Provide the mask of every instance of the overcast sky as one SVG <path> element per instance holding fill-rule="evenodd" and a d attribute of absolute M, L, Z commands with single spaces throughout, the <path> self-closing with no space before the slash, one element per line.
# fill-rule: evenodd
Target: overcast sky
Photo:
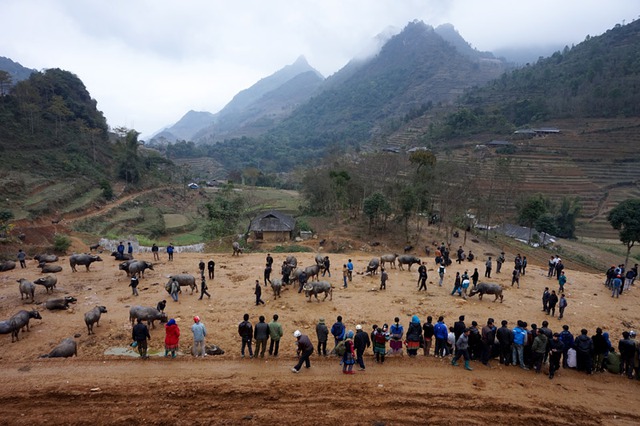
<path fill-rule="evenodd" d="M 628 23 L 640 17 L 640 2 L 633 0 L 268 0 L 185 0 L 0 0 L 0 54 L 28 67 L 40 70 L 55 67 L 71 71 L 80 77 L 112 127 L 123 126 L 135 129 L 147 136 L 177 121 L 189 110 L 217 112 L 237 93 L 304 55 L 310 64 L 325 76 L 333 74 L 370 45 L 373 37 L 390 27 L 400 30 L 410 21 L 417 19 L 434 26 L 450 22 L 471 45 L 483 51 L 515 46 L 578 44 L 588 35 L 599 35 L 617 24 Z"/>

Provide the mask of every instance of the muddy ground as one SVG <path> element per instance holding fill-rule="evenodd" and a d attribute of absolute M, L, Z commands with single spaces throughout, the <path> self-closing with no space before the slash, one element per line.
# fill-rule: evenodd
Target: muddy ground
<path fill-rule="evenodd" d="M 0 335 L 0 376 L 5 384 L 0 387 L 0 412 L 4 424 L 341 424 L 585 424 L 640 424 L 640 383 L 604 372 L 590 376 L 571 370 L 561 370 L 555 379 L 492 362 L 490 368 L 472 361 L 473 372 L 450 366 L 448 361 L 429 357 L 389 357 L 384 365 L 375 364 L 369 351 L 366 357 L 367 371 L 350 376 L 343 375 L 337 359 L 311 356 L 312 368 L 294 376 L 290 370 L 295 361 L 294 330 L 299 329 L 315 342 L 315 323 L 324 316 L 329 326 L 342 314 L 349 330 L 360 324 L 369 332 L 372 324 L 391 323 L 397 315 L 406 329 L 411 316 L 444 315 L 448 326 L 461 314 L 481 324 L 489 317 L 514 323 L 519 319 L 539 324 L 547 318 L 554 332 L 567 323 L 575 334 L 583 326 L 592 334 L 598 326 L 609 332 L 616 346 L 622 330 L 640 327 L 638 288 L 616 300 L 602 286 L 602 276 L 568 269 L 567 297 L 569 305 L 562 321 L 541 313 L 541 295 L 545 286 L 556 287 L 555 281 L 546 278 L 546 265 L 529 264 L 520 289 L 510 287 L 511 260 L 493 280 L 505 286 L 504 303 L 450 296 L 455 272 L 478 267 L 482 275 L 488 250 L 474 246 L 478 261 L 449 266 L 444 287 L 438 287 L 432 258 L 428 258 L 429 292 L 416 292 L 417 271 L 390 269 L 387 291 L 377 291 L 380 279 L 356 274 L 348 289 L 341 289 L 341 265 L 352 257 L 357 271 L 363 270 L 373 254 L 358 252 L 332 255 L 333 301 L 310 302 L 289 288 L 278 301 L 264 288 L 264 306 L 255 306 L 254 281 L 262 276 L 266 253 L 231 255 L 176 254 L 174 262 L 168 262 L 165 253 L 141 281 L 138 298 L 131 295 L 128 279 L 107 252 L 88 272 L 83 268 L 72 274 L 66 256 L 58 262 L 63 266 L 53 296 L 38 286 L 35 305 L 20 300 L 17 278 L 35 279 L 41 276 L 32 259 L 27 268 L 0 273 L 0 319 L 6 319 L 20 309 L 39 309 L 44 319 L 31 321 L 31 332 L 20 333 L 20 342 L 11 343 L 10 335 Z M 139 360 L 129 351 L 131 328 L 127 314 L 131 305 L 155 306 L 160 299 L 167 299 L 167 312 L 182 327 L 181 354 L 175 359 L 162 358 L 163 327 L 151 329 L 151 360 Z M 259 315 L 279 314 L 285 331 L 279 358 L 241 359 L 237 326 L 246 311 L 256 323 Z M 214 257 L 217 264 L 215 280 L 209 283 L 212 299 L 198 300 L 199 295 L 185 290 L 176 304 L 163 289 L 169 273 L 185 272 L 197 275 L 197 262 Z M 192 341 L 190 328 L 193 315 L 199 315 L 208 329 L 207 343 L 215 343 L 226 351 L 225 355 L 194 359 L 188 354 Z M 77 359 L 38 359 L 64 338 L 76 335 L 79 348 Z M 68 311 L 49 312 L 41 305 L 47 298 L 73 295 L 79 302 Z M 96 305 L 108 307 L 94 335 L 88 335 L 82 315 Z M 298 261 L 305 266 L 312 264 L 314 253 L 297 253 Z M 275 265 L 280 265 L 287 254 L 276 254 Z M 151 253 L 139 257 L 151 261 Z M 506 253 L 510 261 L 515 253 Z"/>

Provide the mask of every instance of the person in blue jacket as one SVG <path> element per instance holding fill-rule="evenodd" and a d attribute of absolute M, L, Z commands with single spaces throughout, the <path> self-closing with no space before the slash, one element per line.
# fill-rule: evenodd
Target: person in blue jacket
<path fill-rule="evenodd" d="M 527 330 L 523 327 L 523 323 L 521 320 L 517 320 L 517 326 L 512 331 L 513 336 L 512 357 L 512 361 L 515 366 L 519 364 L 522 369 L 528 370 L 524 363 L 524 346 L 527 340 Z"/>
<path fill-rule="evenodd" d="M 332 353 L 335 353 L 335 348 L 338 344 L 340 342 L 345 339 L 346 329 L 342 321 L 342 316 L 337 316 L 337 322 L 333 324 L 333 325 L 330 331 L 334 337 L 335 343 Z"/>
<path fill-rule="evenodd" d="M 435 355 L 437 357 L 444 357 L 446 350 L 446 344 L 448 337 L 448 328 L 444 322 L 444 317 L 440 316 L 437 322 L 434 327 L 434 337 L 436 338 Z"/>

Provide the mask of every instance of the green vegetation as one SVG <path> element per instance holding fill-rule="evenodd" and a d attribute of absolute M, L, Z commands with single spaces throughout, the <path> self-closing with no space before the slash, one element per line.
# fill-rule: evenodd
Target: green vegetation
<path fill-rule="evenodd" d="M 292 244 L 293 245 L 278 245 L 273 248 L 272 247 L 269 251 L 272 253 L 284 253 L 307 252 L 314 252 L 312 251 L 314 250 L 309 247 Z"/>
<path fill-rule="evenodd" d="M 71 245 L 71 239 L 67 235 L 61 234 L 55 234 L 52 248 L 55 253 L 60 254 L 65 254 Z"/>
<path fill-rule="evenodd" d="M 640 241 L 640 199 L 628 199 L 619 204 L 610 211 L 607 218 L 613 228 L 619 231 L 620 241 L 626 245 L 627 249 L 625 261 L 625 266 L 628 262 L 630 252 L 635 243 Z"/>
<path fill-rule="evenodd" d="M 242 217 L 243 217 L 245 201 L 241 196 L 233 192 L 233 185 L 228 185 L 219 192 L 212 202 L 205 204 L 208 215 L 208 222 L 204 229 L 203 237 L 210 239 L 221 237 L 235 233 Z"/>

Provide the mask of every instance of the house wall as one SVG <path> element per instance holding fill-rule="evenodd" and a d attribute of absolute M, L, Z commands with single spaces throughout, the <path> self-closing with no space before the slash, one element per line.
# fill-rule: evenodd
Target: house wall
<path fill-rule="evenodd" d="M 266 231 L 262 233 L 263 235 L 263 241 L 277 242 L 280 241 L 287 241 L 291 238 L 289 232 L 279 231 L 281 232 L 266 232 Z"/>

